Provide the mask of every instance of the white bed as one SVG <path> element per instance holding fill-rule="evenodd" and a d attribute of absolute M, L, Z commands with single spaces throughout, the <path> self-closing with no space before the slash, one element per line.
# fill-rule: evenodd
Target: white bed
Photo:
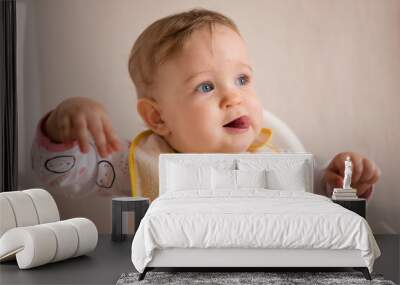
<path fill-rule="evenodd" d="M 151 204 L 136 233 L 132 245 L 132 261 L 136 269 L 142 273 L 139 279 L 143 279 L 146 271 L 159 267 L 301 267 L 353 267 L 362 271 L 369 280 L 374 261 L 381 254 L 366 220 L 360 216 L 334 203 L 326 197 L 313 194 L 313 159 L 310 153 L 295 154 L 162 154 L 159 161 L 160 181 L 160 196 Z"/>

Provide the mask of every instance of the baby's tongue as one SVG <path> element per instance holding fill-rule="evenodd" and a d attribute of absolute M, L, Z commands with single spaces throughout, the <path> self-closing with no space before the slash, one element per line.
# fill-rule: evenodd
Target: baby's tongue
<path fill-rule="evenodd" d="M 247 128 L 248 126 L 248 122 L 247 122 L 241 118 L 237 119 L 225 125 L 224 127 L 239 128 Z"/>

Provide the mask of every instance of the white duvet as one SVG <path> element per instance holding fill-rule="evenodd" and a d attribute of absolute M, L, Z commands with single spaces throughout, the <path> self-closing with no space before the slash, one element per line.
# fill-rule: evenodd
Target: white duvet
<path fill-rule="evenodd" d="M 370 272 L 372 271 L 374 260 L 381 255 L 369 225 L 364 218 L 334 203 L 326 197 L 306 192 L 257 189 L 242 189 L 238 191 L 221 191 L 217 193 L 193 191 L 183 191 L 166 193 L 153 201 L 141 223 L 135 235 L 132 245 L 132 261 L 137 271 L 142 272 L 148 263 L 152 260 L 154 249 L 175 248 L 275 248 L 358 249 Z"/>

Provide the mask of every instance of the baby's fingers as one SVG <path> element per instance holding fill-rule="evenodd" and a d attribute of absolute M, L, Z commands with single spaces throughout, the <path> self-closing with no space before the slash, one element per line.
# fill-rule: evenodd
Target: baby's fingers
<path fill-rule="evenodd" d="M 69 116 L 64 115 L 57 117 L 57 125 L 59 132 L 59 137 L 60 141 L 64 143 L 68 143 L 72 140 L 71 137 L 71 122 Z"/>
<path fill-rule="evenodd" d="M 333 187 L 336 187 L 341 188 L 343 184 L 343 178 L 339 175 L 332 171 L 326 170 L 324 175 L 324 179 L 326 183 L 327 184 Z"/>
<path fill-rule="evenodd" d="M 86 153 L 89 151 L 89 135 L 87 129 L 87 125 L 86 118 L 83 116 L 77 116 L 74 121 L 73 126 L 74 130 L 76 134 L 81 152 Z"/>
<path fill-rule="evenodd" d="M 360 179 L 364 172 L 364 166 L 363 161 L 366 159 L 364 159 L 359 155 L 352 155 L 351 158 L 353 166 L 352 169 L 352 183 L 358 183 Z"/>
<path fill-rule="evenodd" d="M 103 126 L 101 122 L 101 119 L 97 116 L 93 116 L 88 118 L 88 128 L 94 140 L 99 153 L 101 157 L 106 157 L 108 154 L 106 138 L 104 133 Z"/>
<path fill-rule="evenodd" d="M 357 194 L 359 197 L 364 195 L 366 192 L 371 191 L 371 189 L 372 185 L 370 184 L 363 183 L 359 185 L 358 184 L 355 188 L 357 189 Z"/>
<path fill-rule="evenodd" d="M 103 117 L 102 120 L 104 132 L 106 136 L 107 140 L 107 143 L 113 151 L 118 151 L 122 150 L 122 145 L 113 129 L 109 119 L 107 117 Z"/>
<path fill-rule="evenodd" d="M 380 171 L 378 167 L 371 161 L 367 159 L 364 159 L 363 162 L 364 166 L 363 168 L 364 170 L 361 177 L 360 178 L 360 183 L 366 183 L 371 185 L 376 183 L 378 180 L 380 176 Z"/>

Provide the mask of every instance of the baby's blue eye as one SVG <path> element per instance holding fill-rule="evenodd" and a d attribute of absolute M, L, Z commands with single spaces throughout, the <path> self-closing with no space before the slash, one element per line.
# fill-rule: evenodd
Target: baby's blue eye
<path fill-rule="evenodd" d="M 249 80 L 248 76 L 244 75 L 240 75 L 237 79 L 236 82 L 237 84 L 241 86 L 241 85 L 245 85 L 247 84 Z"/>
<path fill-rule="evenodd" d="M 213 89 L 214 91 L 214 85 L 211 83 L 207 82 L 205 83 L 201 83 L 196 89 L 197 92 L 203 93 L 207 93 L 212 91 Z"/>

